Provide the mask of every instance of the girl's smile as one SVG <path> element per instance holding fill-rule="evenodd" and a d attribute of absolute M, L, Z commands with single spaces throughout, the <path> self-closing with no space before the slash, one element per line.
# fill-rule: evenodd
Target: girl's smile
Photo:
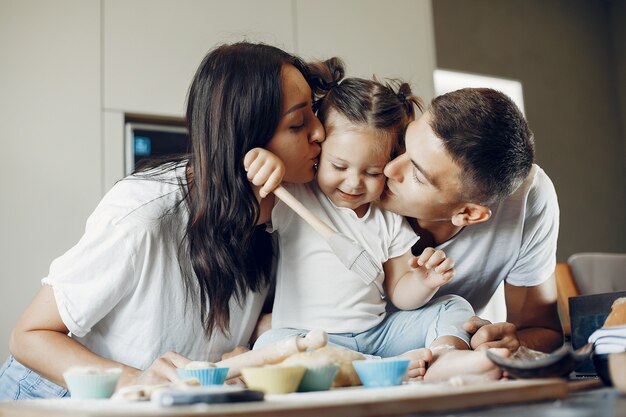
<path fill-rule="evenodd" d="M 373 129 L 351 123 L 341 116 L 335 114 L 332 118 L 332 128 L 328 130 L 326 141 L 322 144 L 322 150 L 317 177 L 318 184 L 322 192 L 338 207 L 350 208 L 360 216 L 366 213 L 370 203 L 378 199 L 383 191 L 385 185 L 384 168 L 389 159 L 391 137 L 383 136 Z"/>

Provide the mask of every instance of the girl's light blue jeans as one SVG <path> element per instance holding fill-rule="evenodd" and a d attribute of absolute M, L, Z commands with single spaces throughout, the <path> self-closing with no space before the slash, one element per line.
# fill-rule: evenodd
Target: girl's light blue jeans
<path fill-rule="evenodd" d="M 10 356 L 0 368 L 0 400 L 17 400 L 28 399 L 51 398 L 70 397 L 69 392 L 64 388 L 42 377 L 35 372 L 24 366 L 13 358 L 13 356 Z"/>
<path fill-rule="evenodd" d="M 389 357 L 396 356 L 411 350 L 430 346 L 434 340 L 442 336 L 455 336 L 463 340 L 469 345 L 470 335 L 463 330 L 463 324 L 475 314 L 469 302 L 459 296 L 453 295 L 448 295 L 432 300 L 421 308 L 414 310 L 403 310 L 389 313 L 379 325 L 360 333 L 329 333 L 329 343 L 347 348 L 368 355 L 383 357 Z M 272 343 L 294 335 L 304 336 L 310 330 L 289 328 L 282 328 L 269 330 L 261 335 L 254 345 L 254 350 Z"/>

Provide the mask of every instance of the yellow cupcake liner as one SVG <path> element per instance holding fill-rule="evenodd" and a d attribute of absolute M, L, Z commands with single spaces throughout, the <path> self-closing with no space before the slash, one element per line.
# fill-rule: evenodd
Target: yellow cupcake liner
<path fill-rule="evenodd" d="M 242 376 L 246 384 L 250 389 L 262 391 L 266 394 L 282 394 L 294 392 L 298 387 L 307 368 L 301 366 L 297 367 L 271 367 L 254 367 L 241 369 Z"/>

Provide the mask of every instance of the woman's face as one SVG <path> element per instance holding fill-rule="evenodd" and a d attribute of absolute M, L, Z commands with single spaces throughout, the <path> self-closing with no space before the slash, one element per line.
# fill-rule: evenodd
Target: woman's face
<path fill-rule="evenodd" d="M 266 148 L 277 156 L 283 161 L 286 171 L 283 179 L 285 182 L 304 183 L 311 181 L 315 174 L 315 165 L 319 162 L 320 144 L 325 138 L 325 134 L 322 124 L 312 110 L 312 93 L 308 84 L 300 72 L 293 65 L 284 65 L 282 69 L 282 87 L 281 114 L 278 126 L 273 136 L 270 140 Z"/>

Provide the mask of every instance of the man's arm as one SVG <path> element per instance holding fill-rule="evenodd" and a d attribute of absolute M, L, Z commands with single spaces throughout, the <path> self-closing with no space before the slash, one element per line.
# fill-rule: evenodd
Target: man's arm
<path fill-rule="evenodd" d="M 474 334 L 471 340 L 472 349 L 484 349 L 492 347 L 505 347 L 513 352 L 521 345 L 539 351 L 550 352 L 562 345 L 563 339 L 556 303 L 557 303 L 555 278 L 554 274 L 540 285 L 529 287 L 522 287 L 505 284 L 505 297 L 507 309 L 507 322 L 492 324 L 486 321 L 478 319 L 466 323 L 465 329 Z"/>
<path fill-rule="evenodd" d="M 507 321 L 517 325 L 517 334 L 521 344 L 529 348 L 546 352 L 550 352 L 561 346 L 563 342 L 563 336 L 557 309 L 557 297 L 555 276 L 553 273 L 544 283 L 531 287 L 521 287 L 505 284 L 505 297 L 507 308 Z"/>

